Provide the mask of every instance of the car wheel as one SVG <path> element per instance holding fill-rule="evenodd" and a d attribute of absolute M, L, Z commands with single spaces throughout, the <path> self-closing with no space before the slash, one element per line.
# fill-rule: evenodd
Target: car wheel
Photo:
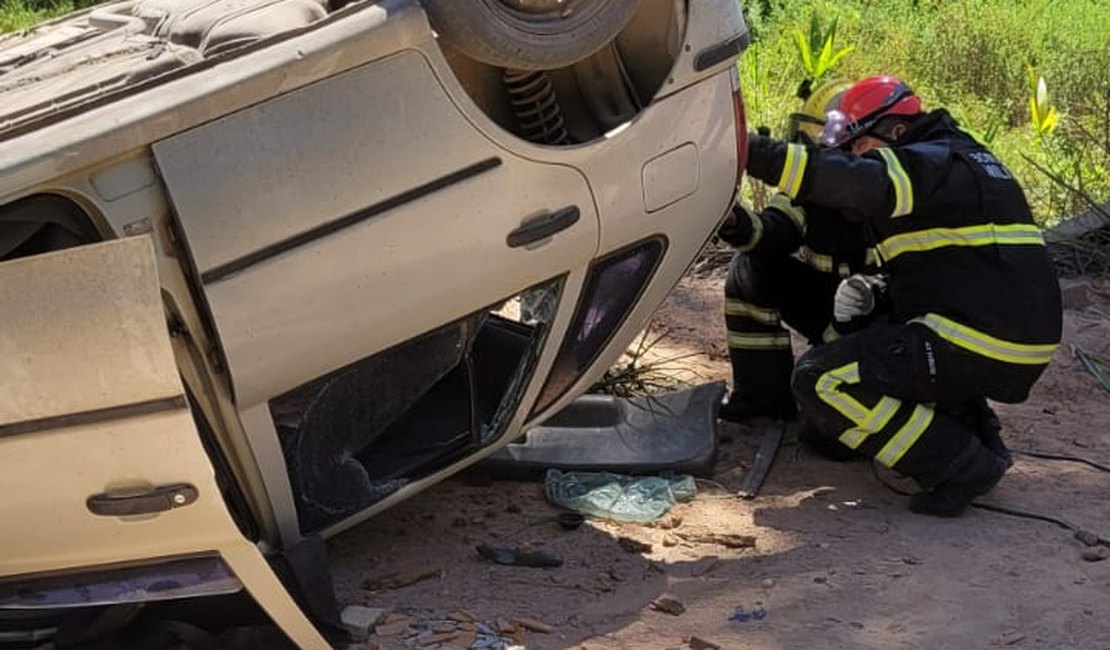
<path fill-rule="evenodd" d="M 529 70 L 540 70 L 564 67 L 589 56 L 614 38 L 628 22 L 641 0 L 467 0 L 421 0 L 433 27 L 448 43 L 475 59 L 495 66 Z"/>

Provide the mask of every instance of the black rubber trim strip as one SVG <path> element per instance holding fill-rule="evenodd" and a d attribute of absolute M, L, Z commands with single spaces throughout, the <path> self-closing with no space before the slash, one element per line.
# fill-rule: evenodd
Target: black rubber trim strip
<path fill-rule="evenodd" d="M 502 160 L 497 157 L 491 157 L 391 197 L 358 211 L 323 224 L 304 232 L 276 242 L 265 247 L 202 273 L 201 280 L 203 284 L 212 284 L 252 266 L 311 242 L 317 240 L 448 187 L 485 173 L 502 165 Z"/>
<path fill-rule="evenodd" d="M 48 417 L 0 425 L 0 438 L 25 434 L 57 428 L 79 426 L 175 410 L 185 409 L 188 405 L 184 395 L 173 396 L 117 406 L 57 416 Z"/>
<path fill-rule="evenodd" d="M 705 48 L 696 55 L 694 62 L 694 71 L 701 72 L 729 59 L 740 55 L 750 45 L 750 36 L 747 31 L 730 39 Z"/>

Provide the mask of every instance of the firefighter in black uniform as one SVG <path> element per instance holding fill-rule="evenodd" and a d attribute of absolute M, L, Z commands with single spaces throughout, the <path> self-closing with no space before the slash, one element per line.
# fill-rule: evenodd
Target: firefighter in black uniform
<path fill-rule="evenodd" d="M 845 221 L 828 209 L 794 204 L 783 192 L 773 196 L 759 215 L 737 203 L 730 218 L 718 232 L 719 237 L 737 249 L 730 266 L 725 285 L 726 324 L 733 385 L 728 401 L 720 408 L 719 417 L 736 423 L 758 417 L 791 418 L 797 410 L 789 386 L 794 360 L 787 324 L 815 345 L 837 336 L 832 327 L 833 299 L 841 280 L 855 273 L 875 273 L 875 250 L 866 246 L 862 223 Z M 799 113 L 791 114 L 787 137 L 795 142 L 816 143 L 826 112 L 835 108 L 848 83 L 832 81 L 811 92 Z"/>
<path fill-rule="evenodd" d="M 843 94 L 838 110 L 829 113 L 822 135 L 824 150 L 751 135 L 747 172 L 777 186 L 796 201 L 822 206 L 866 225 L 880 255 L 891 304 L 891 323 L 876 324 L 810 351 L 799 359 L 791 383 L 804 415 L 824 435 L 871 456 L 884 465 L 915 479 L 924 490 L 911 499 L 912 511 L 941 516 L 959 516 L 972 500 L 995 486 L 1011 463 L 1000 440 L 983 434 L 982 418 L 968 417 L 988 399 L 1010 403 L 1023 402 L 1060 341 L 1062 313 L 1058 284 L 1021 188 L 994 155 L 961 128 L 945 110 L 922 112 L 921 102 L 905 84 L 891 77 L 879 76 L 860 80 Z M 885 283 L 859 275 L 839 288 L 834 309 L 841 316 L 861 316 L 873 302 L 873 289 Z"/>

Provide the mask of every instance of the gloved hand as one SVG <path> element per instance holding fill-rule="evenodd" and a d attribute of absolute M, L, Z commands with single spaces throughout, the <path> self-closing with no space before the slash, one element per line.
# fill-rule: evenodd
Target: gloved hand
<path fill-rule="evenodd" d="M 886 279 L 881 275 L 873 275 L 855 274 L 842 280 L 835 294 L 833 312 L 835 321 L 842 323 L 871 314 L 878 301 L 878 294 L 886 290 Z"/>
<path fill-rule="evenodd" d="M 751 248 L 754 244 L 755 229 L 753 225 L 758 218 L 747 208 L 739 203 L 735 203 L 730 214 L 725 219 L 719 227 L 716 236 L 731 246 L 743 250 Z"/>

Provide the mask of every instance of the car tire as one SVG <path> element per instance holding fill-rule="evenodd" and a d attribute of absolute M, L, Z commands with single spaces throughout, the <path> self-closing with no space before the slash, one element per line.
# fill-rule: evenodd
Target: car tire
<path fill-rule="evenodd" d="M 495 66 L 526 70 L 543 70 L 565 67 L 589 56 L 609 42 L 625 27 L 638 7 L 640 0 L 532 0 L 532 8 L 526 9 L 517 5 L 529 3 L 520 0 L 421 0 L 433 27 L 445 41 L 472 58 Z M 545 9 L 544 4 L 559 5 L 563 9 Z"/>

